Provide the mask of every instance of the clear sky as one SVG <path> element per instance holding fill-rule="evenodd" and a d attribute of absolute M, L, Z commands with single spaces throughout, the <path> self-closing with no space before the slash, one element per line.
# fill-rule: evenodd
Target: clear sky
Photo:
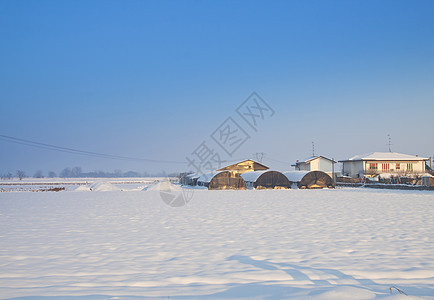
<path fill-rule="evenodd" d="M 348 1 L 40 1 L 0 0 L 0 135 L 86 151 L 113 155 L 182 162 L 178 164 L 161 162 L 117 160 L 55 151 L 0 140 L 0 174 L 23 169 L 30 175 L 37 170 L 58 172 L 66 167 L 80 166 L 85 171 L 118 169 L 150 172 L 187 170 L 186 158 L 204 141 L 227 160 L 249 158 L 259 151 L 265 153 L 263 163 L 282 170 L 291 169 L 290 163 L 311 156 L 313 140 L 316 154 L 340 159 L 375 151 L 388 151 L 387 134 L 391 135 L 393 151 L 428 157 L 434 155 L 434 1 Z M 232 117 L 251 137 L 230 157 L 226 156 L 210 136 L 228 117 Z M 239 118 L 235 109 L 255 90 L 275 112 L 273 116 L 264 120 L 255 132 Z"/>

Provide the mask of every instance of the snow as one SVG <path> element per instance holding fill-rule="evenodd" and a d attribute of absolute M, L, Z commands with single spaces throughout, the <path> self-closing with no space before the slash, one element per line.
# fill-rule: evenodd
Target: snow
<path fill-rule="evenodd" d="M 91 191 L 91 188 L 87 185 L 79 185 L 79 186 L 73 189 L 72 191 L 77 192 L 87 191 Z"/>
<path fill-rule="evenodd" d="M 177 185 L 174 184 L 166 180 L 162 180 L 162 181 L 157 182 L 150 185 L 146 190 L 149 191 L 180 191 L 182 190 L 181 186 Z"/>
<path fill-rule="evenodd" d="M 97 192 L 106 191 L 118 191 L 122 190 L 118 187 L 114 185 L 109 182 L 101 181 L 102 182 L 97 182 L 90 185 L 90 190 L 93 191 L 99 191 Z"/>
<path fill-rule="evenodd" d="M 72 299 L 142 299 L 146 298 L 163 299 L 282 299 L 376 299 L 434 299 L 434 193 L 429 191 L 400 191 L 356 189 L 318 190 L 264 190 L 220 191 L 194 190 L 193 197 L 187 206 L 175 208 L 166 205 L 160 196 L 162 183 L 157 183 L 154 190 L 142 191 L 68 192 L 0 192 L 0 298 L 46 299 L 50 296 Z M 399 288 L 411 297 L 399 295 L 396 289 L 390 297 L 391 286 Z M 173 193 L 183 192 L 174 188 Z"/>
<path fill-rule="evenodd" d="M 201 175 L 193 173 L 186 176 L 187 177 L 191 179 L 196 179 L 200 177 Z"/>
<path fill-rule="evenodd" d="M 361 155 L 357 155 L 347 160 L 342 160 L 345 161 L 350 161 L 371 160 L 405 160 L 403 161 L 410 160 L 414 160 L 419 161 L 424 160 L 428 160 L 428 158 L 424 158 L 416 156 L 411 155 L 392 152 L 373 152 L 373 153 Z"/>

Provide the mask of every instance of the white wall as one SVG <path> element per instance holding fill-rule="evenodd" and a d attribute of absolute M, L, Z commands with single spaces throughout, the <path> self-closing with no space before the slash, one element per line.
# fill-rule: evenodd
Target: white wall
<path fill-rule="evenodd" d="M 421 174 L 425 172 L 425 161 L 368 161 L 364 162 L 360 161 L 351 161 L 349 162 L 343 162 L 343 171 L 342 175 L 348 175 L 354 178 L 358 178 L 358 174 L 361 178 L 364 174 L 364 172 L 370 172 L 369 165 L 371 163 L 377 163 L 377 174 L 403 174 Z M 390 164 L 389 165 L 389 170 L 383 170 L 382 165 L 386 163 Z M 400 169 L 396 171 L 396 163 L 400 163 Z M 413 166 L 413 170 L 407 168 L 410 162 Z"/>

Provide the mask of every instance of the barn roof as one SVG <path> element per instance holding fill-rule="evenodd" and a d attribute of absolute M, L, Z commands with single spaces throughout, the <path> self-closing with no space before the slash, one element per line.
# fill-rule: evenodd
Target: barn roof
<path fill-rule="evenodd" d="M 340 160 L 339 162 L 359 161 L 368 160 L 374 160 L 385 161 L 383 160 L 398 161 L 400 160 L 405 161 L 410 161 L 408 160 L 419 161 L 428 160 L 428 158 L 425 158 L 411 155 L 392 152 L 373 152 L 369 154 L 359 155 L 357 155 L 348 159 L 344 160 Z"/>
<path fill-rule="evenodd" d="M 230 167 L 235 167 L 240 164 L 246 162 L 252 162 L 263 167 L 267 169 L 269 169 L 269 167 L 262 164 L 253 160 L 249 159 L 242 161 L 236 163 L 222 168 L 217 171 L 225 170 L 229 170 L 232 168 Z"/>
<path fill-rule="evenodd" d="M 290 182 L 300 182 L 303 178 L 306 175 L 312 171 L 288 171 L 282 173 L 287 177 Z"/>

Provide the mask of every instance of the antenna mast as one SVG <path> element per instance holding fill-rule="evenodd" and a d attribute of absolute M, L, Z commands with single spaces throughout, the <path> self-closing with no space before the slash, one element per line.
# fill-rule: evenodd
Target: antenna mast
<path fill-rule="evenodd" d="M 316 156 L 315 155 L 315 149 L 314 142 L 312 142 L 312 157 Z"/>
<path fill-rule="evenodd" d="M 261 164 L 263 159 L 264 158 L 265 154 L 264 152 L 263 152 L 257 152 L 256 154 L 255 152 L 256 160 L 259 161 Z"/>
<path fill-rule="evenodd" d="M 392 152 L 391 147 L 392 143 L 391 142 L 391 138 L 390 134 L 386 135 L 388 136 L 388 144 L 389 152 Z"/>

